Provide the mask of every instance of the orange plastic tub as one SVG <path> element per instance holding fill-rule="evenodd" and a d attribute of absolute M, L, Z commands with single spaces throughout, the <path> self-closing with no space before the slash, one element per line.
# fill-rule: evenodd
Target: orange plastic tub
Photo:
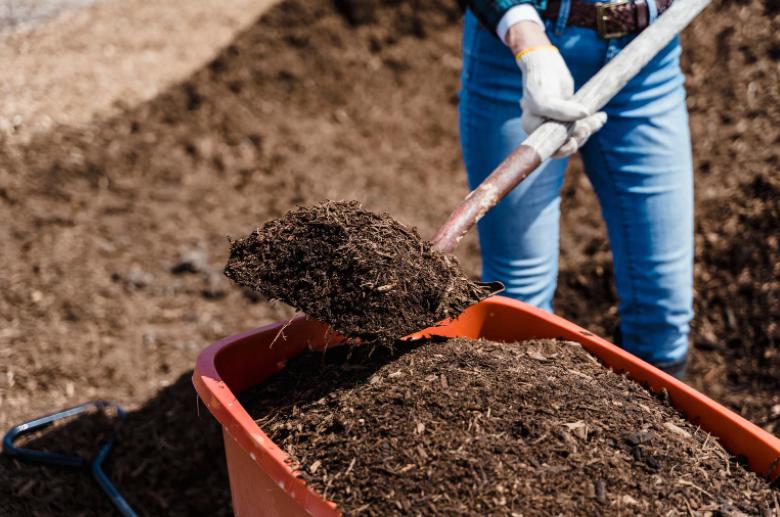
<path fill-rule="evenodd" d="M 217 342 L 202 351 L 198 358 L 193 381 L 198 394 L 222 426 L 235 515 L 291 516 L 298 515 L 331 516 L 340 515 L 336 506 L 308 487 L 287 464 L 287 456 L 255 423 L 236 398 L 241 391 L 264 380 L 284 367 L 286 360 L 309 348 L 316 349 L 335 344 L 335 339 L 322 324 L 300 317 L 289 323 L 284 322 L 249 331 Z M 536 338 L 561 338 L 578 342 L 588 351 L 614 370 L 627 373 L 630 377 L 654 390 L 666 389 L 672 404 L 692 422 L 719 438 L 724 447 L 736 456 L 745 458 L 752 470 L 772 480 L 780 476 L 780 439 L 770 434 L 688 386 L 610 343 L 567 321 L 523 303 L 497 296 L 471 307 L 452 323 L 429 329 L 419 334 L 481 338 L 497 341 L 515 341 Z M 275 339 L 285 324 L 284 333 L 286 340 Z"/>

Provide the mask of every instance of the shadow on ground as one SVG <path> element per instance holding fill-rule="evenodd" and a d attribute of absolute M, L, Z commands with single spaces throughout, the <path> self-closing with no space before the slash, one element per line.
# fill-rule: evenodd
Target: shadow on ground
<path fill-rule="evenodd" d="M 95 413 L 71 419 L 18 444 L 29 448 L 66 453 L 77 451 L 84 457 L 92 457 L 97 451 L 100 441 L 115 425 L 116 443 L 105 464 L 105 472 L 135 511 L 143 515 L 232 515 L 229 487 L 224 457 L 221 428 L 202 404 L 198 406 L 191 380 L 192 372 L 187 372 L 171 385 L 163 389 L 139 409 L 128 413 L 124 422 Z M 13 460 L 2 454 L 0 458 L 0 499 L 6 501 L 0 505 L 2 515 L 111 515 L 114 510 L 86 470 L 41 466 Z"/>

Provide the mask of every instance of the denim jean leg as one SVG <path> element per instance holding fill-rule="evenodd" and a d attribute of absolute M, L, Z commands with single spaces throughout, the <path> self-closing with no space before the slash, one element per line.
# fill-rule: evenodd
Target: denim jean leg
<path fill-rule="evenodd" d="M 478 228 L 483 267 L 482 277 L 486 281 L 501 280 L 507 287 L 505 294 L 550 311 L 556 284 L 559 240 L 558 233 L 560 194 L 566 160 L 547 161 L 503 200 L 479 222 Z M 464 60 L 459 110 L 461 142 L 470 188 L 475 188 L 526 136 L 521 127 L 519 101 L 522 94 L 522 78 L 511 53 L 495 38 L 477 25 L 472 16 L 467 15 L 464 32 Z"/>
<path fill-rule="evenodd" d="M 623 90 L 606 108 L 610 117 L 605 127 L 591 138 L 582 151 L 588 175 L 597 193 L 607 225 L 614 261 L 616 286 L 619 293 L 622 345 L 630 352 L 653 363 L 676 362 L 687 355 L 689 326 L 692 314 L 693 218 L 693 177 L 690 139 L 682 76 L 678 64 L 679 49 L 675 42 Z"/>

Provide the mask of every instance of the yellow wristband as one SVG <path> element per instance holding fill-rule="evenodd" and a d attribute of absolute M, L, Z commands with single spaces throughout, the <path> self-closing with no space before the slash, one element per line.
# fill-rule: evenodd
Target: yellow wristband
<path fill-rule="evenodd" d="M 515 54 L 515 60 L 518 61 L 524 56 L 532 52 L 543 49 L 552 49 L 558 51 L 557 47 L 551 44 L 547 44 L 545 45 L 534 46 L 526 48 Z"/>

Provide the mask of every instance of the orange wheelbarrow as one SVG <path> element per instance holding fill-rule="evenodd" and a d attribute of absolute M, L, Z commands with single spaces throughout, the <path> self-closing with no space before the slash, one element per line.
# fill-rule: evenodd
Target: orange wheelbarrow
<path fill-rule="evenodd" d="M 218 341 L 202 351 L 198 358 L 193 380 L 196 390 L 210 411 L 222 425 L 234 510 L 237 515 L 293 516 L 297 515 L 336 516 L 339 512 L 335 504 L 310 488 L 296 475 L 287 462 L 288 455 L 272 442 L 241 405 L 237 397 L 242 390 L 262 382 L 284 367 L 287 360 L 308 349 L 318 350 L 337 344 L 337 338 L 321 323 L 300 317 L 289 322 L 280 322 Z M 671 403 L 691 422 L 717 437 L 725 448 L 735 456 L 746 458 L 750 469 L 772 480 L 780 477 L 780 440 L 680 381 L 573 323 L 526 304 L 497 295 L 469 308 L 456 320 L 443 326 L 430 328 L 416 335 L 479 338 L 502 342 L 513 342 L 537 338 L 561 338 L 579 343 L 605 365 L 630 377 L 654 391 L 666 390 Z M 283 345 L 274 342 L 283 327 L 286 340 Z"/>

